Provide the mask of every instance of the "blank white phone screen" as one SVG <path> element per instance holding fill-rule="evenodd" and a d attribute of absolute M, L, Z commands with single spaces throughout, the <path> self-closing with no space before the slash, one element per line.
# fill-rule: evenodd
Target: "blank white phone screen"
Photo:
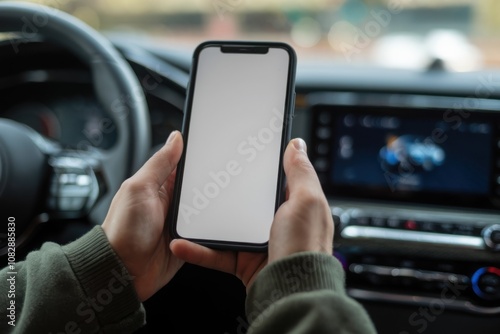
<path fill-rule="evenodd" d="M 269 239 L 269 234 L 275 211 L 280 154 L 290 57 L 286 50 L 279 48 L 270 48 L 266 54 L 246 53 L 225 53 L 217 46 L 203 48 L 199 55 L 193 95 L 179 210 L 177 217 L 177 233 L 184 238 L 250 243 L 266 243 Z"/>

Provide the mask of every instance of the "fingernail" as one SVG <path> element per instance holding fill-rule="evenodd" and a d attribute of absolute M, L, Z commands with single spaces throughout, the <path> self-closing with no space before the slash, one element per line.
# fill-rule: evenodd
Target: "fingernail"
<path fill-rule="evenodd" d="M 300 151 L 306 152 L 307 149 L 306 144 L 304 140 L 300 138 L 297 138 L 293 140 L 293 144 L 296 149 Z"/>
<path fill-rule="evenodd" d="M 175 138 L 178 132 L 179 131 L 175 130 L 173 131 L 172 131 L 167 140 L 166 143 L 167 144 L 173 141 Z"/>

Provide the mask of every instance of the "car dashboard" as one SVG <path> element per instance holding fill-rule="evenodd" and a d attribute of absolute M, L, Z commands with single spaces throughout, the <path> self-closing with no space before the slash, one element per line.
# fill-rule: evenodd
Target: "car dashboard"
<path fill-rule="evenodd" d="M 334 254 L 345 268 L 347 292 L 365 305 L 380 333 L 440 333 L 447 332 L 476 333 L 497 333 L 500 323 L 500 171 L 500 72 L 452 73 L 437 69 L 419 72 L 339 64 L 299 62 L 296 85 L 296 103 L 292 134 L 306 139 L 309 154 L 330 203 L 336 226 Z M 0 116 L 15 119 L 71 147 L 88 144 L 106 149 L 112 147 L 116 136 L 99 130 L 106 115 L 96 101 L 87 70 L 79 61 L 44 43 L 27 46 L 26 56 L 2 71 L 11 71 L 0 84 L 3 105 Z M 145 91 L 151 122 L 152 153 L 160 147 L 170 132 L 181 127 L 190 62 L 190 53 L 120 37 L 111 39 L 131 65 Z M 203 283 L 193 276 L 197 269 L 189 266 L 174 283 L 192 291 L 191 297 L 200 294 L 206 296 L 203 305 L 217 305 L 212 312 L 227 313 L 234 330 L 244 309 L 222 305 L 244 298 L 244 290 L 226 276 L 222 278 L 209 271 Z M 194 310 L 191 302 L 169 307 L 163 306 L 160 297 L 175 294 L 174 288 L 167 288 L 145 304 L 150 315 L 148 326 L 160 325 L 165 315 L 158 309 L 181 312 L 185 308 Z M 199 288 L 210 283 L 218 287 L 208 297 Z M 28 57 L 37 60 L 27 68 L 19 70 Z M 205 308 L 206 322 L 206 327 L 214 320 Z M 232 285 L 237 293 L 223 292 Z"/>
<path fill-rule="evenodd" d="M 341 261 L 346 272 L 348 293 L 365 304 L 381 333 L 449 332 L 455 330 L 462 332 L 496 332 L 499 323 L 500 299 L 499 243 L 500 238 L 500 113 L 498 73 L 448 73 L 441 71 L 414 73 L 398 70 L 358 69 L 357 73 L 332 69 L 321 73 L 315 84 L 312 73 L 304 74 L 303 81 L 312 87 L 299 94 L 297 114 L 301 116 L 296 134 L 307 138 L 310 155 L 336 218 L 335 256 Z"/>

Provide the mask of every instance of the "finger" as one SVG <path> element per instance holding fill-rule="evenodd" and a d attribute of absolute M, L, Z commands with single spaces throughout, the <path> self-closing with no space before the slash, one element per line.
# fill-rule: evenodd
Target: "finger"
<path fill-rule="evenodd" d="M 229 273 L 235 275 L 236 259 L 236 253 L 229 251 L 217 251 L 183 239 L 175 239 L 170 244 L 170 248 L 173 254 L 178 258 L 186 262 L 207 268 Z"/>
<path fill-rule="evenodd" d="M 322 190 L 316 173 L 307 155 L 306 150 L 307 150 L 305 142 L 301 138 L 296 138 L 289 143 L 286 149 L 284 157 L 284 168 L 287 180 L 287 186 L 288 196 L 292 196 L 294 192 L 299 192 L 306 189 L 313 190 Z"/>
<path fill-rule="evenodd" d="M 169 196 L 170 199 L 172 195 L 175 187 L 175 182 L 177 171 L 177 169 L 173 169 L 175 170 L 169 175 L 165 184 L 167 192 L 167 193 Z"/>
<path fill-rule="evenodd" d="M 179 131 L 173 131 L 170 135 L 164 146 L 149 159 L 139 171 L 135 174 L 134 179 L 144 182 L 153 182 L 160 187 L 165 183 L 168 177 L 176 168 L 181 156 L 183 148 L 183 143 L 182 136 Z"/>

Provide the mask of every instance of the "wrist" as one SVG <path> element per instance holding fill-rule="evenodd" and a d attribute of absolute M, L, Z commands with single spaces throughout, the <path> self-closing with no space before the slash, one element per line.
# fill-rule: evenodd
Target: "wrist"
<path fill-rule="evenodd" d="M 95 312 L 95 318 L 102 327 L 112 327 L 126 317 L 133 317 L 137 322 L 144 323 L 144 316 L 142 306 L 139 300 L 128 271 L 110 245 L 106 235 L 100 226 L 96 226 L 87 234 L 73 242 L 62 247 L 77 279 L 87 297 L 99 304 L 99 312 Z"/>
<path fill-rule="evenodd" d="M 291 255 L 276 261 L 266 267 L 258 274 L 256 279 L 248 292 L 246 303 L 246 312 L 250 323 L 263 312 L 267 307 L 284 298 L 293 294 L 309 291 L 320 290 L 332 290 L 341 294 L 345 294 L 344 283 L 344 272 L 340 263 L 332 255 L 314 252 L 304 252 Z"/>

